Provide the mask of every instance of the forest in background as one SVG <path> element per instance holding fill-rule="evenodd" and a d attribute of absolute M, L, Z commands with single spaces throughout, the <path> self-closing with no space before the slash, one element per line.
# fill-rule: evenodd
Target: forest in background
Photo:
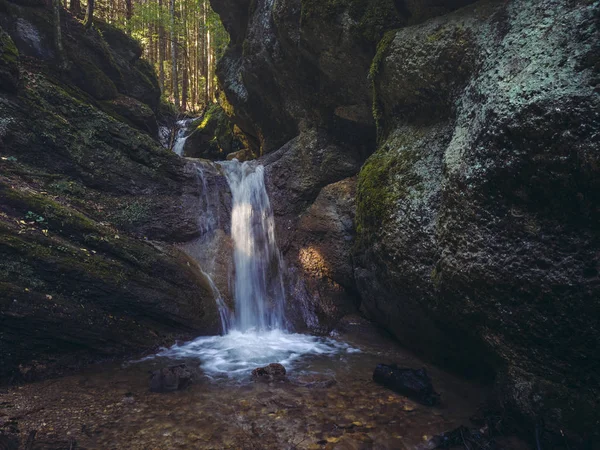
<path fill-rule="evenodd" d="M 215 73 L 216 64 L 229 42 L 229 37 L 218 16 L 212 9 L 208 0 L 89 0 L 93 7 L 93 16 L 125 31 L 142 44 L 145 58 L 156 68 L 163 97 L 173 103 L 180 112 L 201 110 L 216 100 L 217 84 Z M 74 14 L 83 15 L 90 4 L 78 0 L 64 0 L 63 6 Z"/>

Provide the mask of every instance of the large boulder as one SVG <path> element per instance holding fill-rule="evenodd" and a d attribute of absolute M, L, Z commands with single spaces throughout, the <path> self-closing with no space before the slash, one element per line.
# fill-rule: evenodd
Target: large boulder
<path fill-rule="evenodd" d="M 102 103 L 105 111 L 119 119 L 130 124 L 135 127 L 146 132 L 151 136 L 156 138 L 158 135 L 158 125 L 155 114 L 151 108 L 146 104 L 139 101 L 131 97 L 120 95 L 116 98 Z"/>
<path fill-rule="evenodd" d="M 307 130 L 277 151 L 262 157 L 261 162 L 266 165 L 265 176 L 277 227 L 277 236 L 287 267 L 285 274 L 288 298 L 288 317 L 298 329 L 308 328 L 314 332 L 328 332 L 341 316 L 353 310 L 356 298 L 351 265 L 351 251 L 354 233 L 354 199 L 355 179 L 351 177 L 358 171 L 364 158 L 364 148 L 351 146 L 347 143 L 333 142 L 326 132 Z"/>
<path fill-rule="evenodd" d="M 372 71 L 380 139 L 378 151 L 368 159 L 358 178 L 356 276 L 364 313 L 380 322 L 406 345 L 447 365 L 482 376 L 494 372 L 503 405 L 523 419 L 519 424 L 529 433 L 540 420 L 546 425 L 545 446 L 557 445 L 563 431 L 577 446 L 597 441 L 600 362 L 596 350 L 600 344 L 597 319 L 600 315 L 599 241 L 600 162 L 598 153 L 600 124 L 598 87 L 598 5 L 540 0 L 532 2 L 516 0 L 505 5 L 484 1 L 452 14 L 392 33 L 381 43 Z"/>

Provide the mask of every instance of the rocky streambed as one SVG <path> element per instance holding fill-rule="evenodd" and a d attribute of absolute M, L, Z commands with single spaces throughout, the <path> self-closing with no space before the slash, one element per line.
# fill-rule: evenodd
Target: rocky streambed
<path fill-rule="evenodd" d="M 35 432 L 34 448 L 55 449 L 125 449 L 435 449 L 434 436 L 463 425 L 480 428 L 486 427 L 483 421 L 472 423 L 469 418 L 490 416 L 489 387 L 467 382 L 417 359 L 380 334 L 361 319 L 346 319 L 345 331 L 335 338 L 356 350 L 321 356 L 315 355 L 299 359 L 287 368 L 287 379 L 269 382 L 251 381 L 250 369 L 242 376 L 233 378 L 225 374 L 208 376 L 198 359 L 154 358 L 139 362 L 126 361 L 116 364 L 92 367 L 77 375 L 14 387 L 3 391 L 0 406 L 0 423 L 4 432 L 25 444 Z M 372 379 L 373 370 L 380 361 L 410 367 L 425 367 L 441 397 L 440 405 L 426 406 L 377 384 Z M 168 393 L 154 393 L 150 391 L 151 372 L 163 367 L 184 362 L 192 376 L 192 383 L 185 389 Z M 501 436 L 496 438 L 498 448 L 514 449 L 529 448 L 515 439 Z"/>

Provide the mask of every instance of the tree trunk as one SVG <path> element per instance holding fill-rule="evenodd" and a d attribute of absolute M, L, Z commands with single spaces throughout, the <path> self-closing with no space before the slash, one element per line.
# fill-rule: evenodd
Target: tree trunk
<path fill-rule="evenodd" d="M 203 0 L 203 16 L 202 39 L 202 68 L 201 72 L 204 79 L 204 106 L 207 107 L 208 105 L 209 93 L 209 86 L 208 63 L 208 39 L 209 37 L 207 19 L 207 4 L 206 0 Z"/>
<path fill-rule="evenodd" d="M 94 1 L 96 0 L 88 0 L 88 1 L 85 20 L 84 21 L 84 25 L 86 29 L 90 29 L 92 26 L 93 22 L 94 6 Z"/>
<path fill-rule="evenodd" d="M 187 64 L 188 66 L 187 59 L 187 53 L 188 52 L 184 51 L 183 62 L 182 85 L 182 100 L 181 98 L 182 106 L 182 111 L 187 111 L 188 91 L 188 73 Z"/>
<path fill-rule="evenodd" d="M 130 36 L 132 31 L 132 26 L 131 22 L 133 14 L 133 9 L 132 0 L 125 0 L 126 8 L 126 26 L 127 32 Z"/>
<path fill-rule="evenodd" d="M 70 10 L 72 14 L 76 16 L 80 14 L 81 12 L 81 1 L 79 0 L 71 0 L 70 3 Z"/>
<path fill-rule="evenodd" d="M 171 38 L 171 50 L 172 72 L 172 81 L 174 102 L 177 109 L 179 110 L 180 106 L 179 97 L 179 87 L 177 69 L 177 34 L 175 28 L 175 0 L 170 0 L 170 4 Z"/>
<path fill-rule="evenodd" d="M 59 62 L 59 67 L 62 71 L 67 68 L 67 62 L 63 45 L 62 39 L 61 20 L 60 16 L 61 4 L 61 0 L 52 0 L 54 20 L 55 32 L 55 48 L 57 53 L 57 57 Z"/>
<path fill-rule="evenodd" d="M 187 10 L 185 2 L 181 2 L 181 7 L 180 11 L 183 23 L 183 38 L 182 47 L 183 49 L 181 61 L 182 73 L 182 84 L 181 103 L 181 107 L 182 111 L 187 111 L 188 93 L 188 72 L 187 67 L 189 54 L 188 56 L 187 15 Z"/>
<path fill-rule="evenodd" d="M 165 76 L 164 72 L 165 50 L 165 34 L 163 25 L 162 10 L 163 2 L 162 0 L 158 0 L 159 9 L 158 12 L 159 15 L 158 20 L 158 52 L 159 74 L 159 84 L 162 94 L 165 90 Z"/>

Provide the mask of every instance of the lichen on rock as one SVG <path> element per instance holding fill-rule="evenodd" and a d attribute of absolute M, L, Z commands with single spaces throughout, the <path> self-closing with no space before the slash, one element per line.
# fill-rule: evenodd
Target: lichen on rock
<path fill-rule="evenodd" d="M 593 148 L 598 146 L 598 96 L 594 92 L 597 71 L 588 59 L 598 50 L 597 10 L 590 5 L 539 0 L 535 2 L 513 1 L 506 5 L 482 1 L 454 13 L 387 34 L 371 71 L 379 130 L 379 148 L 360 171 L 357 198 L 357 244 L 355 248 L 355 274 L 364 313 L 386 326 L 403 342 L 443 364 L 468 371 L 479 367 L 485 377 L 495 372 L 501 401 L 531 429 L 542 416 L 546 424 L 548 445 L 557 445 L 551 436 L 563 432 L 578 446 L 598 438 L 593 429 L 598 414 L 588 413 L 598 397 L 596 376 L 589 377 L 598 360 L 590 352 L 600 338 L 588 319 L 598 314 L 597 254 L 598 232 L 598 163 Z"/>

